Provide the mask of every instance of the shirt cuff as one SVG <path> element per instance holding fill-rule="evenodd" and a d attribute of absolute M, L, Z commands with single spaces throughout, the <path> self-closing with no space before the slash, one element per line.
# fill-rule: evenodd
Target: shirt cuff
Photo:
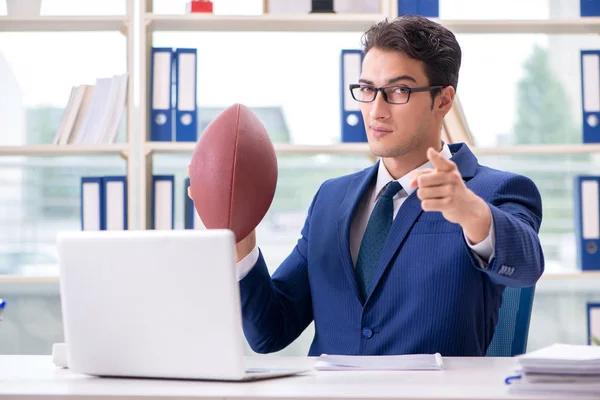
<path fill-rule="evenodd" d="M 237 279 L 240 281 L 250 272 L 258 260 L 259 254 L 258 246 L 255 246 L 251 252 L 247 256 L 241 260 L 236 264 Z"/>
<path fill-rule="evenodd" d="M 484 240 L 476 244 L 472 244 L 463 231 L 463 233 L 467 244 L 473 252 L 475 256 L 479 262 L 482 268 L 487 267 L 492 260 L 495 254 L 495 233 L 493 216 L 492 214 L 490 227 L 488 235 Z"/>

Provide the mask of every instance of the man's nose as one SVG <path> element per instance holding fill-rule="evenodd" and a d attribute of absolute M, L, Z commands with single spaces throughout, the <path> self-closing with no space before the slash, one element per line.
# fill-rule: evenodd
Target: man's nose
<path fill-rule="evenodd" d="M 379 120 L 380 119 L 387 118 L 389 115 L 389 104 L 384 99 L 384 93 L 379 92 L 376 97 L 372 104 L 370 115 L 371 118 Z"/>

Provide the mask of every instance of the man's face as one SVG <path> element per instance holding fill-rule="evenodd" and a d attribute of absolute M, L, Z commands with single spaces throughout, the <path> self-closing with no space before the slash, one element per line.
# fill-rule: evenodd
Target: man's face
<path fill-rule="evenodd" d="M 408 103 L 402 104 L 390 104 L 385 101 L 381 92 L 378 92 L 374 101 L 369 103 L 359 103 L 366 127 L 367 136 L 372 153 L 379 157 L 396 157 L 416 151 L 420 151 L 425 147 L 438 144 L 440 139 L 439 125 L 443 116 L 436 107 L 432 110 L 431 91 L 411 92 Z M 396 51 L 384 51 L 373 47 L 364 57 L 361 76 L 359 83 L 373 85 L 378 87 L 394 85 L 411 88 L 430 86 L 422 63 Z M 402 90 L 398 89 L 395 96 L 402 98 Z"/>

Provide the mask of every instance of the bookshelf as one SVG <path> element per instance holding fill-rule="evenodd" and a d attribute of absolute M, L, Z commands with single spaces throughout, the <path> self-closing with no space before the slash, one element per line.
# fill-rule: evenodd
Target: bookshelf
<path fill-rule="evenodd" d="M 41 32 L 48 34 L 67 32 L 74 34 L 81 32 L 120 32 L 126 39 L 126 72 L 129 78 L 127 84 L 127 101 L 124 115 L 125 125 L 125 142 L 114 144 L 77 145 L 73 144 L 65 145 L 55 145 L 49 144 L 14 146 L 0 146 L 0 157 L 9 156 L 50 157 L 75 156 L 110 155 L 119 155 L 126 163 L 126 175 L 131 183 L 128 187 L 128 198 L 132 199 L 128 204 L 128 222 L 129 226 L 135 227 L 135 214 L 136 206 L 135 197 L 137 193 L 135 186 L 135 171 L 136 167 L 135 158 L 130 156 L 135 154 L 135 127 L 136 113 L 134 92 L 135 72 L 134 66 L 135 36 L 135 29 L 133 25 L 135 0 L 123 0 L 126 5 L 126 11 L 124 15 L 44 15 L 29 17 L 0 16 L 0 33 L 11 32 Z"/>
<path fill-rule="evenodd" d="M 372 24 L 384 18 L 393 18 L 397 13 L 397 0 L 381 0 L 380 12 L 376 14 L 312 14 L 302 15 L 276 14 L 233 16 L 206 14 L 154 14 L 151 0 L 124 0 L 127 5 L 125 15 L 88 16 L 44 16 L 24 18 L 0 16 L 0 32 L 80 32 L 113 31 L 121 32 L 127 39 L 126 63 L 129 76 L 126 117 L 127 133 L 126 143 L 111 145 L 70 145 L 58 146 L 46 145 L 0 146 L 0 156 L 31 156 L 54 157 L 81 155 L 121 155 L 127 164 L 128 188 L 128 223 L 131 229 L 147 229 L 150 225 L 150 192 L 153 158 L 157 154 L 177 154 L 192 155 L 195 143 L 169 143 L 149 141 L 149 101 L 150 54 L 154 32 L 251 32 L 362 32 Z M 458 34 L 600 34 L 600 17 L 582 18 L 499 20 L 484 20 L 434 19 Z M 541 145 L 474 148 L 474 152 L 481 155 L 548 154 L 573 154 L 600 153 L 600 144 L 571 144 L 567 145 Z M 369 154 L 368 144 L 296 145 L 275 143 L 276 154 Z M 134 66 L 134 55 L 141 61 Z M 140 88 L 134 93 L 134 85 Z"/>
<path fill-rule="evenodd" d="M 149 229 L 151 220 L 151 179 L 153 168 L 153 157 L 158 154 L 176 154 L 191 156 L 196 143 L 169 143 L 149 141 L 149 108 L 150 50 L 153 44 L 152 33 L 159 32 L 311 32 L 361 32 L 380 19 L 397 15 L 395 0 L 382 0 L 381 13 L 364 15 L 340 14 L 230 16 L 214 15 L 177 15 L 153 14 L 152 0 L 122 0 L 127 3 L 126 15 L 106 16 L 44 16 L 29 18 L 0 17 L 0 32 L 69 32 L 73 34 L 80 32 L 119 32 L 127 38 L 126 63 L 129 76 L 126 115 L 126 142 L 121 144 L 101 145 L 44 145 L 0 146 L 0 157 L 49 157 L 105 155 L 121 156 L 126 164 L 128 183 L 128 224 L 131 229 Z M 470 20 L 434 19 L 458 34 L 562 34 L 567 35 L 600 34 L 600 18 L 565 18 L 537 20 Z M 568 154 L 600 154 L 600 144 L 560 144 L 495 147 L 491 148 L 472 148 L 477 155 L 537 155 Z M 539 286 L 540 292 L 560 292 L 570 297 L 575 293 L 588 290 L 596 293 L 600 272 L 569 272 L 565 273 L 547 273 L 542 276 Z M 275 150 L 278 155 L 302 154 L 369 155 L 368 144 L 297 145 L 276 143 Z M 59 277 L 22 277 L 0 276 L 0 288 L 6 293 L 56 293 Z M 134 64 L 134 58 L 139 58 L 139 63 Z M 134 92 L 134 86 L 140 90 Z"/>

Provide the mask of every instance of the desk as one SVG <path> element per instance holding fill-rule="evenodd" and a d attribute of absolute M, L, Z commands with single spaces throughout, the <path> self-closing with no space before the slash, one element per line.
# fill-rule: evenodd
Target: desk
<path fill-rule="evenodd" d="M 75 399 L 79 400 L 156 399 L 223 399 L 250 400 L 265 399 L 274 400 L 385 399 L 536 399 L 543 398 L 510 395 L 504 381 L 505 377 L 513 373 L 516 364 L 513 358 L 445 358 L 445 371 L 400 371 L 394 372 L 348 371 L 312 371 L 304 375 L 252 382 L 230 383 L 195 381 L 145 379 L 119 379 L 90 377 L 55 367 L 50 356 L 0 356 L 0 399 Z M 258 367 L 270 365 L 312 367 L 315 359 L 303 357 L 289 357 L 262 356 L 248 358 L 249 365 Z"/>

